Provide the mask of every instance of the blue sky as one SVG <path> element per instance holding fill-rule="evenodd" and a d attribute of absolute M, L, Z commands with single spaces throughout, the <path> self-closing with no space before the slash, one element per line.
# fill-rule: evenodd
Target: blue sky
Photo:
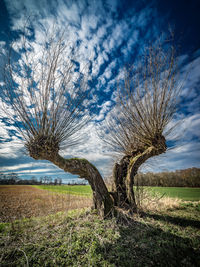
<path fill-rule="evenodd" d="M 74 1 L 64 0 L 0 0 L 0 63 L 5 52 L 6 43 L 10 42 L 14 35 L 19 37 L 19 30 L 24 24 L 24 18 L 30 15 L 33 19 L 32 23 L 34 31 L 35 43 L 39 42 L 42 35 L 41 25 L 49 27 L 53 24 L 67 28 L 70 34 L 69 41 L 76 43 L 79 53 L 79 62 L 83 65 L 89 61 L 91 62 L 91 70 L 90 77 L 92 81 L 91 88 L 93 97 L 90 101 L 91 110 L 95 116 L 93 121 L 82 131 L 87 137 L 85 142 L 78 147 L 62 152 L 63 157 L 85 157 L 98 167 L 104 176 L 109 175 L 112 169 L 113 157 L 100 141 L 96 133 L 96 126 L 108 116 L 115 102 L 116 87 L 115 83 L 120 77 L 125 64 L 133 64 L 146 46 L 155 41 L 160 35 L 167 36 L 169 29 L 173 29 L 180 67 L 180 82 L 184 81 L 179 104 L 179 110 L 173 123 L 180 122 L 173 136 L 168 137 L 168 144 L 173 144 L 173 148 L 163 155 L 149 161 L 142 167 L 140 171 L 157 171 L 182 169 L 192 167 L 200 167 L 200 93 L 200 21 L 198 0 L 184 1 L 173 0 L 163 1 L 141 1 L 87 0 Z M 46 175 L 54 177 L 61 177 L 66 180 L 74 179 L 72 175 L 65 173 L 47 161 L 36 161 L 27 155 L 13 125 L 1 111 L 0 116 L 0 168 L 4 173 L 17 172 L 21 178 L 27 178 L 34 176 L 38 177 Z"/>

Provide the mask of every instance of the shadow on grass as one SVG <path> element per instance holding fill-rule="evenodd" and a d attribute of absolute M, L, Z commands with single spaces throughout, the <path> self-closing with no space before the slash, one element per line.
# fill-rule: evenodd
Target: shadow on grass
<path fill-rule="evenodd" d="M 177 217 L 166 215 L 155 214 L 145 213 L 140 214 L 144 217 L 147 217 L 152 218 L 156 220 L 172 223 L 172 224 L 177 225 L 183 227 L 189 227 L 187 226 L 194 227 L 200 229 L 200 221 L 196 220 L 187 219 L 183 218 Z"/>
<path fill-rule="evenodd" d="M 200 243 L 196 242 L 190 238 L 189 234 L 184 238 L 172 233 L 173 227 L 170 229 L 164 226 L 162 229 L 147 222 L 147 220 L 138 217 L 134 220 L 124 215 L 119 215 L 117 223 L 115 219 L 102 220 L 94 214 L 89 213 L 74 217 L 72 216 L 62 217 L 56 221 L 54 217 L 49 217 L 46 221 L 42 221 L 41 228 L 33 222 L 27 220 L 27 224 L 18 229 L 11 229 L 9 233 L 9 242 L 6 246 L 0 243 L 0 256 L 1 254 L 1 247 L 3 252 L 0 262 L 0 266 L 26 266 L 28 261 L 29 266 L 76 266 L 86 267 L 90 266 L 109 267 L 135 267 L 140 266 L 144 267 L 159 266 L 191 266 L 199 266 L 200 259 L 200 255 L 197 250 L 199 247 Z M 37 227 L 30 234 L 29 231 L 32 227 Z"/>
<path fill-rule="evenodd" d="M 130 219 L 126 219 L 126 223 L 119 223 L 119 229 L 120 237 L 112 244 L 106 244 L 105 250 L 104 257 L 111 265 L 107 266 L 124 266 L 122 267 L 146 266 L 199 266 L 200 259 L 200 255 L 194 247 L 191 239 L 187 238 L 178 237 L 177 235 L 170 233 L 170 231 L 164 231 L 161 229 L 148 224 L 134 221 Z"/>

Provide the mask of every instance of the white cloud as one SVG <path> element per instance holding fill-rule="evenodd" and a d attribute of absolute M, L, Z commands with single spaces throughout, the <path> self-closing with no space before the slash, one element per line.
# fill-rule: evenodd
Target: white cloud
<path fill-rule="evenodd" d="M 112 102 L 111 104 L 111 101 L 106 101 L 101 105 L 101 109 L 99 115 L 96 117 L 94 118 L 98 121 L 103 120 L 106 115 L 106 113 L 110 110 Z"/>
<path fill-rule="evenodd" d="M 131 33 L 130 31 L 129 38 L 127 41 L 127 42 L 123 48 L 121 49 L 123 54 L 124 54 L 124 58 L 126 62 L 127 61 L 129 56 L 132 51 L 133 53 L 134 47 L 137 44 L 139 36 L 139 31 L 137 30 L 133 30 Z"/>
<path fill-rule="evenodd" d="M 172 170 L 183 169 L 190 168 L 194 166 L 196 167 L 200 167 L 200 160 L 199 162 L 200 156 L 200 143 L 195 141 L 189 143 L 180 145 L 172 150 L 170 150 L 164 154 L 158 157 L 152 158 L 146 164 L 142 166 L 141 170 L 145 170 L 146 172 L 146 168 L 147 164 L 148 166 L 151 170 L 152 171 L 161 171 L 165 169 Z"/>
<path fill-rule="evenodd" d="M 4 123 L 0 121 L 0 138 L 4 139 L 5 140 L 9 138 L 9 135 Z"/>
<path fill-rule="evenodd" d="M 2 168 L 2 171 L 17 171 L 21 169 L 28 169 L 30 170 L 34 167 L 39 167 L 37 166 L 44 167 L 52 166 L 52 164 L 51 163 L 47 163 L 29 162 L 31 163 L 16 164 L 18 165 L 7 166 Z"/>
<path fill-rule="evenodd" d="M 13 136 L 11 141 L 2 143 L 0 145 L 0 156 L 3 158 L 12 159 L 20 157 L 23 153 L 21 150 L 24 148 L 23 144 L 19 143 L 19 139 L 18 139 L 14 136 Z"/>
<path fill-rule="evenodd" d="M 39 173 L 44 173 L 46 174 L 48 172 L 52 174 L 54 173 L 58 173 L 56 172 L 58 171 L 53 168 L 41 168 L 37 169 L 23 170 L 20 170 L 12 171 L 18 174 L 33 174 L 31 175 Z M 10 173 L 5 171 L 4 171 L 6 173 Z"/>

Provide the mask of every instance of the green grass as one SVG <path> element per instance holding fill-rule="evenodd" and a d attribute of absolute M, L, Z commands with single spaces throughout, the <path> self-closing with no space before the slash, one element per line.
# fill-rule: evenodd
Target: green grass
<path fill-rule="evenodd" d="M 59 186 L 49 185 L 39 185 L 37 186 L 33 186 L 40 189 L 48 190 L 52 192 L 61 193 L 65 193 L 75 195 L 88 196 L 92 196 L 92 191 L 90 186 L 88 185 L 63 185 Z"/>
<path fill-rule="evenodd" d="M 158 193 L 162 195 L 171 197 L 175 198 L 179 198 L 185 201 L 199 201 L 200 199 L 200 188 L 195 188 L 177 187 L 149 187 L 152 192 L 154 193 Z"/>
<path fill-rule="evenodd" d="M 0 224 L 0 266 L 7 266 L 79 266 L 84 267 L 89 266 L 110 267 L 121 266 L 125 267 L 140 266 L 198 266 L 200 259 L 200 226 L 199 203 L 192 203 L 183 205 L 176 209 L 168 211 L 164 213 L 147 213 L 122 220 L 122 217 L 104 220 L 100 219 L 96 214 L 85 210 L 77 212 L 73 211 L 69 213 L 59 213 L 45 217 L 28 219 L 15 222 L 11 224 Z"/>
<path fill-rule="evenodd" d="M 154 193 L 159 193 L 159 194 L 171 197 L 176 197 L 186 201 L 199 201 L 200 199 L 200 188 L 195 188 L 175 187 L 146 187 L 148 188 Z M 73 185 L 50 186 L 51 185 L 40 185 L 35 187 L 42 189 L 48 190 L 53 192 L 62 193 L 72 194 L 75 195 L 92 196 L 92 191 L 90 186 L 88 185 L 83 186 Z"/>

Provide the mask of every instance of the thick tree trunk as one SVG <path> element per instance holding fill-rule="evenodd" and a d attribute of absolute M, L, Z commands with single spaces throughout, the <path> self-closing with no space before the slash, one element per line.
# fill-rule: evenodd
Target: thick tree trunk
<path fill-rule="evenodd" d="M 133 186 L 134 186 L 134 178 L 137 173 L 140 166 L 149 158 L 157 154 L 155 148 L 152 146 L 147 149 L 143 152 L 141 152 L 134 156 L 124 156 L 119 163 L 116 163 L 113 170 L 113 192 L 111 192 L 112 195 L 116 206 L 128 209 L 130 209 L 133 211 L 137 211 L 137 207 L 135 197 Z"/>
<path fill-rule="evenodd" d="M 63 170 L 72 174 L 79 175 L 80 178 L 85 178 L 89 183 L 92 189 L 93 193 L 93 200 L 94 206 L 97 210 L 99 215 L 104 218 L 111 215 L 113 212 L 114 204 L 105 184 L 103 179 L 99 172 L 90 162 L 85 159 L 74 158 L 70 159 L 66 159 L 61 156 L 57 154 L 47 159 Z"/>
<path fill-rule="evenodd" d="M 131 204 L 133 210 L 137 210 L 137 206 L 136 204 L 134 192 L 133 188 L 134 182 L 134 178 L 137 173 L 140 166 L 149 158 L 156 155 L 157 153 L 154 147 L 153 146 L 148 148 L 144 151 L 145 152 L 139 154 L 136 156 L 131 158 L 130 161 L 128 168 L 126 180 L 126 192 L 128 200 Z"/>
<path fill-rule="evenodd" d="M 124 156 L 119 163 L 116 163 L 113 170 L 113 189 L 112 187 L 113 192 L 111 193 L 113 196 L 115 203 L 115 205 L 122 208 L 126 208 L 130 206 L 126 193 L 126 179 L 128 167 L 130 159 L 130 157 L 128 156 Z"/>
<path fill-rule="evenodd" d="M 134 177 L 137 172 L 134 174 L 133 169 L 134 171 L 133 165 L 131 169 L 130 167 L 132 158 L 130 156 L 126 156 L 121 159 L 120 164 L 116 163 L 113 170 L 113 178 L 114 182 L 113 187 L 113 193 L 112 193 L 115 198 L 115 205 L 120 207 L 134 211 L 138 210 L 137 209 L 134 193 L 133 187 L 134 183 L 134 179 L 130 179 L 130 177 L 134 178 Z"/>

